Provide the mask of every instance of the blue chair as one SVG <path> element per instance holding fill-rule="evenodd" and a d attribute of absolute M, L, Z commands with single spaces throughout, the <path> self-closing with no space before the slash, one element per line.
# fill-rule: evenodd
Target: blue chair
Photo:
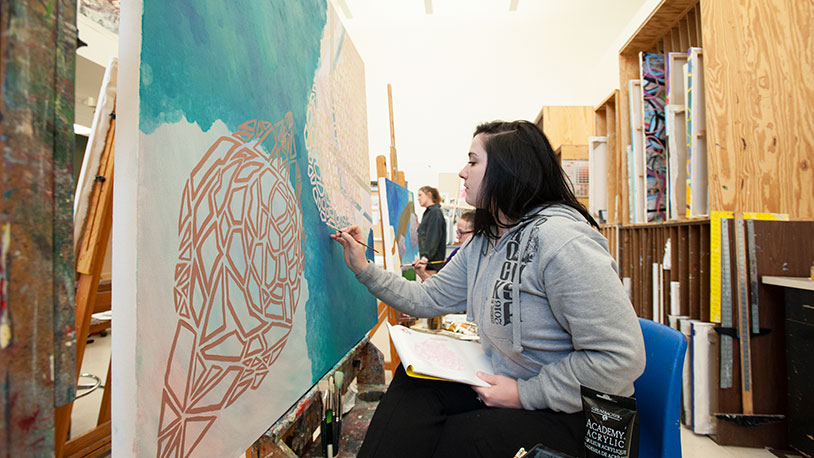
<path fill-rule="evenodd" d="M 683 363 L 687 346 L 687 341 L 682 333 L 669 327 L 650 320 L 639 318 L 644 339 L 646 356 L 646 366 L 644 372 L 634 383 L 639 419 L 639 456 L 643 458 L 654 458 L 681 457 L 680 422 L 680 412 Z"/>

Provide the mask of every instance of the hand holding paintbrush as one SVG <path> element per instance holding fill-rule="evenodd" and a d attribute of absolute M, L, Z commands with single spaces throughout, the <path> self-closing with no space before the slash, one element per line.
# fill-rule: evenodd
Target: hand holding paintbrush
<path fill-rule="evenodd" d="M 361 241 L 364 235 L 359 227 L 355 225 L 342 229 L 335 228 L 328 225 L 338 232 L 335 234 L 331 234 L 330 237 L 341 244 L 344 250 L 344 258 L 347 265 L 355 274 L 359 274 L 367 267 L 368 263 L 365 253 L 364 247 L 371 248 Z"/>
<path fill-rule="evenodd" d="M 358 239 L 354 237 L 354 240 L 363 246 L 367 248 L 372 250 L 373 252 L 378 254 L 377 250 Z M 332 229 L 340 233 L 345 232 L 347 232 L 326 223 L 327 226 Z M 354 227 L 358 229 L 358 228 L 359 227 L 354 225 L 347 229 L 355 228 Z"/>
<path fill-rule="evenodd" d="M 416 261 L 412 263 L 404 264 L 401 265 L 402 268 L 409 267 L 416 267 L 429 265 L 440 264 L 447 262 L 445 260 L 433 261 L 427 261 L 427 260 L 423 258 L 421 259 Z"/>

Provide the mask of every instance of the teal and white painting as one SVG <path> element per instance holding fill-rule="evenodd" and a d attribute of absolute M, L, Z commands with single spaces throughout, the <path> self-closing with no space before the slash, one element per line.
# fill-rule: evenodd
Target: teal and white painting
<path fill-rule="evenodd" d="M 121 72 L 130 71 L 120 83 L 114 221 L 114 264 L 119 243 L 122 262 L 114 267 L 114 282 L 120 290 L 114 297 L 114 360 L 122 358 L 114 367 L 114 447 L 126 455 L 166 457 L 239 456 L 376 324 L 376 301 L 344 265 L 341 247 L 330 239 L 331 227 L 359 224 L 372 240 L 364 71 L 363 63 L 332 8 L 323 0 L 287 2 L 144 0 L 122 3 Z"/>

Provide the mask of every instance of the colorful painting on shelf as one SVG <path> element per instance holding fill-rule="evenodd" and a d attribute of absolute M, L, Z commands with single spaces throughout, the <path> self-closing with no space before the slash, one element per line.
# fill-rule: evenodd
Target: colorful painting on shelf
<path fill-rule="evenodd" d="M 357 223 L 372 239 L 364 75 L 364 65 L 331 6 L 323 0 L 288 3 L 257 3 L 243 7 L 211 0 L 189 3 L 144 0 L 122 6 L 142 13 L 121 14 L 123 34 L 138 37 L 124 45 L 121 59 L 140 72 L 137 84 L 121 88 L 120 96 L 138 99 L 138 122 L 119 124 L 124 136 L 136 139 L 135 169 L 130 175 L 137 224 L 131 242 L 138 247 L 132 275 L 136 321 L 121 329 L 134 335 L 135 399 L 113 399 L 125 409 L 118 414 L 136 417 L 133 427 L 114 430 L 114 442 L 141 457 L 239 456 L 376 324 L 376 301 L 344 265 L 341 247 L 329 238 L 333 228 Z"/>
<path fill-rule="evenodd" d="M 665 63 L 663 54 L 643 52 L 640 57 L 643 126 L 642 130 L 644 151 L 646 184 L 646 222 L 657 222 L 666 220 L 667 201 L 667 158 L 665 124 Z"/>

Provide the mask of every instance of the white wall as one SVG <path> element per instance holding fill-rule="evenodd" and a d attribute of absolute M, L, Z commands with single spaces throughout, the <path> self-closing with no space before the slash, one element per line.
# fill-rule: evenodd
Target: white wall
<path fill-rule="evenodd" d="M 389 158 L 390 142 L 386 84 L 392 83 L 398 167 L 405 172 L 409 188 L 414 191 L 426 184 L 437 186 L 438 173 L 456 172 L 464 165 L 473 130 L 478 123 L 496 119 L 534 119 L 543 105 L 596 105 L 618 85 L 618 50 L 659 1 L 655 0 L 519 0 L 516 12 L 509 12 L 510 1 L 478 0 L 433 0 L 433 15 L 426 15 L 422 0 L 333 0 L 350 37 L 365 62 L 371 163 L 371 176 L 375 178 L 375 156 L 383 154 Z M 350 11 L 350 19 L 344 12 L 344 5 Z"/>

